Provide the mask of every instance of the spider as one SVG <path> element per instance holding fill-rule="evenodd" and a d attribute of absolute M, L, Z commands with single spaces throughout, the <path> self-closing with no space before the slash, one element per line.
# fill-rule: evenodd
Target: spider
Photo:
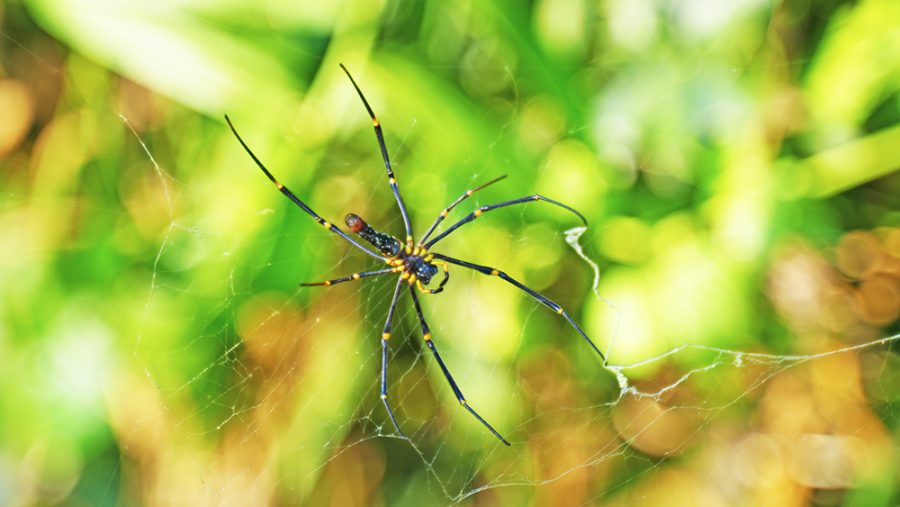
<path fill-rule="evenodd" d="M 393 318 L 404 286 L 408 289 L 420 324 L 424 342 L 433 355 L 460 405 L 506 446 L 511 444 L 469 404 L 438 351 L 423 313 L 417 292 L 430 295 L 441 293 L 449 279 L 449 264 L 471 269 L 485 275 L 497 277 L 511 284 L 565 319 L 601 358 L 605 362 L 604 354 L 561 306 L 498 269 L 473 263 L 431 251 L 431 247 L 464 225 L 493 210 L 514 205 L 540 201 L 549 203 L 574 213 L 586 227 L 587 221 L 581 213 L 562 203 L 538 194 L 479 207 L 429 240 L 437 227 L 455 207 L 477 192 L 505 178 L 503 175 L 465 192 L 443 210 L 416 243 L 411 224 L 386 148 L 381 125 L 363 93 L 345 66 L 340 64 L 360 98 L 371 119 L 390 185 L 404 223 L 406 237 L 404 241 L 373 228 L 355 213 L 348 214 L 344 221 L 348 229 L 371 245 L 374 250 L 356 240 L 337 225 L 325 220 L 273 176 L 240 136 L 227 115 L 225 119 L 234 135 L 247 153 L 278 190 L 322 226 L 368 255 L 386 264 L 385 268 L 360 272 L 339 278 L 318 282 L 301 284 L 301 286 L 330 286 L 350 281 L 390 274 L 399 275 L 395 287 L 381 336 L 381 378 L 380 396 L 389 417 L 399 435 L 405 438 L 388 400 L 388 345 L 391 335 Z M 428 288 L 439 273 L 441 278 L 436 287 Z"/>

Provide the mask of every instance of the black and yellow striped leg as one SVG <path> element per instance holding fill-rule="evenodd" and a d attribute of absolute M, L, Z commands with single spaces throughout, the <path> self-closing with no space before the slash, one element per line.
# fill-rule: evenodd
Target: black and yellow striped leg
<path fill-rule="evenodd" d="M 353 245 L 371 256 L 381 260 L 386 260 L 386 257 L 369 249 L 352 238 L 337 226 L 325 220 L 315 212 L 287 188 L 278 181 L 253 152 L 240 136 L 233 125 L 229 117 L 225 114 L 225 118 L 231 130 L 242 146 L 256 164 L 274 185 L 286 196 L 304 211 L 315 219 L 322 226 L 338 235 Z"/>
<path fill-rule="evenodd" d="M 406 437 L 404 433 L 400 428 L 397 422 L 392 409 L 387 399 L 388 381 L 387 373 L 388 359 L 388 341 L 391 335 L 392 326 L 392 322 L 399 299 L 404 280 L 398 279 L 389 309 L 387 319 L 383 330 L 381 343 L 382 347 L 381 391 L 381 399 L 396 430 L 401 436 Z"/>
<path fill-rule="evenodd" d="M 410 286 L 409 288 L 420 323 L 424 339 L 426 344 L 433 354 L 450 386 L 461 405 L 480 422 L 496 437 L 508 447 L 511 444 L 504 438 L 483 418 L 468 404 L 449 370 L 434 345 L 428 325 L 425 319 L 414 287 Z"/>
<path fill-rule="evenodd" d="M 556 303 L 499 270 L 491 267 L 480 265 L 438 254 L 433 254 L 435 258 L 441 259 L 447 262 L 472 269 L 486 275 L 492 276 L 496 276 L 504 280 L 525 292 L 537 301 L 543 304 L 559 315 L 563 316 L 566 320 L 584 339 L 590 346 L 600 357 L 605 365 L 606 361 L 605 356 L 596 345 L 564 309 Z"/>
<path fill-rule="evenodd" d="M 319 282 L 301 283 L 300 286 L 308 287 L 311 286 L 330 286 L 341 283 L 379 275 L 398 272 L 398 268 L 385 268 L 385 269 L 355 273 L 344 277 Z"/>
<path fill-rule="evenodd" d="M 436 228 L 448 215 L 455 207 L 476 192 L 507 177 L 507 175 L 502 175 L 473 189 L 468 190 L 442 211 L 427 231 L 421 238 L 419 242 L 420 247 L 424 244 Z"/>
<path fill-rule="evenodd" d="M 429 249 L 433 245 L 463 225 L 474 220 L 479 217 L 484 213 L 492 210 L 513 205 L 538 201 L 544 201 L 570 211 L 579 217 L 586 227 L 587 222 L 583 215 L 573 208 L 562 203 L 538 194 L 533 195 L 511 200 L 491 205 L 481 206 L 471 213 L 461 219 L 436 237 L 424 245 Z"/>
<path fill-rule="evenodd" d="M 410 220 L 398 187 L 395 175 L 393 171 L 384 139 L 382 129 L 378 120 L 373 110 L 369 104 L 363 93 L 345 66 L 341 63 L 340 66 L 348 77 L 363 103 L 373 123 L 375 133 L 389 178 L 389 182 L 399 207 L 404 223 L 407 239 L 407 246 L 411 247 L 412 237 L 412 230 Z"/>

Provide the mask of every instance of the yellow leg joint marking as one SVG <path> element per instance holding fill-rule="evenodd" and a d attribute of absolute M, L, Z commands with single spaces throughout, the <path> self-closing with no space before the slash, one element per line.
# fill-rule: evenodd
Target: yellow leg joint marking
<path fill-rule="evenodd" d="M 389 261 L 390 264 L 400 267 L 405 265 L 405 261 L 402 259 L 394 259 Z"/>
<path fill-rule="evenodd" d="M 352 279 L 356 280 L 360 278 L 360 274 L 359 273 L 355 273 L 352 275 Z"/>
<path fill-rule="evenodd" d="M 440 216 L 443 218 L 446 218 L 448 216 L 448 212 L 445 208 L 445 210 L 441 212 Z"/>
<path fill-rule="evenodd" d="M 434 257 L 433 254 L 428 254 L 422 259 L 426 262 L 430 262 L 429 263 L 433 260 Z"/>
<path fill-rule="evenodd" d="M 322 224 L 325 228 L 330 230 L 332 228 L 332 224 L 331 224 L 328 222 L 323 222 L 323 224 Z"/>
<path fill-rule="evenodd" d="M 565 312 L 564 311 L 562 307 L 561 307 L 557 310 L 556 314 L 557 313 L 561 315 Z"/>
<path fill-rule="evenodd" d="M 332 283 L 330 280 L 328 281 L 323 282 L 323 285 L 328 286 L 332 285 Z"/>
<path fill-rule="evenodd" d="M 412 255 L 417 256 L 421 253 L 420 252 L 421 247 L 417 246 L 413 249 Z"/>
<path fill-rule="evenodd" d="M 426 342 L 430 341 L 432 340 L 432 336 L 431 333 L 425 333 L 423 337 Z"/>
<path fill-rule="evenodd" d="M 387 395 L 386 394 L 382 394 L 381 397 L 382 401 L 383 400 L 387 399 Z"/>
<path fill-rule="evenodd" d="M 372 119 L 373 123 L 373 126 L 376 127 L 380 126 L 380 124 L 376 117 Z"/>
<path fill-rule="evenodd" d="M 541 200 L 541 196 L 537 195 L 536 194 L 533 198 L 533 200 Z"/>
<path fill-rule="evenodd" d="M 411 274 L 408 280 L 410 284 L 411 285 L 416 282 L 417 278 L 417 275 L 415 274 Z"/>
<path fill-rule="evenodd" d="M 471 196 L 474 192 L 474 190 L 467 190 L 466 193 L 467 196 Z"/>
<path fill-rule="evenodd" d="M 394 178 L 389 178 L 389 182 L 391 185 L 395 185 L 396 183 L 396 179 Z"/>
<path fill-rule="evenodd" d="M 465 399 L 461 399 L 463 400 L 460 400 L 460 405 L 462 406 L 466 406 L 467 404 L 466 400 Z"/>
<path fill-rule="evenodd" d="M 280 182 L 276 182 L 275 184 L 278 189 L 280 190 L 284 188 L 284 187 Z"/>
<path fill-rule="evenodd" d="M 386 341 L 390 339 L 391 335 L 391 333 L 386 332 L 382 334 L 382 340 L 384 340 Z"/>
<path fill-rule="evenodd" d="M 406 280 L 410 277 L 410 273 L 405 271 L 401 274 L 401 279 Z"/>
<path fill-rule="evenodd" d="M 491 271 L 491 275 L 494 276 L 499 276 L 499 271 L 496 269 L 495 269 Z"/>
<path fill-rule="evenodd" d="M 480 217 L 483 213 L 484 212 L 480 209 L 476 209 L 474 212 L 474 216 L 476 217 Z"/>

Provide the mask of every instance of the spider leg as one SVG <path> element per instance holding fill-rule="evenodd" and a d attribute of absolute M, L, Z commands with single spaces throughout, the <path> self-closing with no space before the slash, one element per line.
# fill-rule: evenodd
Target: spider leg
<path fill-rule="evenodd" d="M 238 133 L 232 123 L 229 117 L 225 114 L 225 119 L 233 133 L 245 150 L 261 170 L 280 191 L 304 211 L 315 219 L 322 226 L 338 235 L 359 249 L 371 256 L 381 260 L 386 260 L 387 258 L 380 254 L 376 253 L 359 243 L 348 235 L 336 225 L 326 221 L 274 177 L 244 141 Z"/>
<path fill-rule="evenodd" d="M 412 230 L 409 217 L 403 200 L 400 194 L 395 175 L 393 171 L 385 143 L 381 126 L 373 110 L 369 104 L 363 93 L 345 66 L 342 64 L 339 65 L 348 77 L 363 103 L 372 121 L 376 137 L 378 142 L 389 179 L 390 186 L 398 204 L 404 223 L 407 239 L 407 243 L 411 248 L 412 238 Z"/>
<path fill-rule="evenodd" d="M 605 356 L 596 345 L 561 306 L 544 296 L 504 273 L 504 272 L 491 267 L 476 264 L 439 254 L 433 254 L 435 258 L 443 259 L 447 262 L 468 268 L 490 276 L 496 276 L 506 281 L 525 292 L 534 299 L 543 304 L 556 313 L 564 317 L 569 324 L 578 332 L 603 361 L 605 366 L 606 360 Z"/>
<path fill-rule="evenodd" d="M 496 209 L 523 203 L 539 201 L 544 201 L 570 211 L 578 216 L 586 226 L 587 222 L 583 215 L 576 210 L 562 203 L 538 194 L 533 195 L 511 200 L 491 205 L 481 206 L 471 213 L 461 219 L 437 236 L 424 245 L 427 249 L 450 234 L 461 226 L 476 219 L 486 212 Z"/>
<path fill-rule="evenodd" d="M 422 312 L 421 308 L 415 288 L 410 285 L 409 289 L 421 325 L 424 341 L 433 354 L 450 386 L 461 405 L 480 422 L 496 437 L 505 445 L 510 446 L 510 443 L 504 438 L 483 418 L 468 404 L 450 372 L 437 350 L 432 340 L 430 330 Z"/>
<path fill-rule="evenodd" d="M 476 192 L 482 189 L 507 177 L 507 175 L 502 175 L 473 189 L 468 190 L 442 211 L 424 235 L 419 241 L 419 246 L 423 246 L 435 229 L 448 215 L 456 206 Z"/>
<path fill-rule="evenodd" d="M 382 346 L 381 388 L 381 399 L 396 430 L 401 436 L 406 437 L 404 433 L 400 428 L 397 422 L 392 409 L 387 399 L 388 380 L 387 375 L 388 353 L 388 341 L 391 335 L 392 326 L 392 322 L 399 299 L 401 289 L 406 280 L 399 279 L 394 292 L 385 325 L 383 329 L 381 344 Z"/>
<path fill-rule="evenodd" d="M 385 268 L 385 269 L 362 272 L 355 273 L 347 276 L 335 279 L 327 280 L 321 282 L 301 283 L 300 286 L 308 287 L 311 286 L 329 286 L 349 281 L 385 274 L 398 272 L 398 268 Z"/>

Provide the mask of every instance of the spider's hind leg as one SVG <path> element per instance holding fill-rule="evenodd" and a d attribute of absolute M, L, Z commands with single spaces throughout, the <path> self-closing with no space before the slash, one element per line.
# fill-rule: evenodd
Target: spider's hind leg
<path fill-rule="evenodd" d="M 481 423 L 497 438 L 507 446 L 512 445 L 502 436 L 482 417 L 469 405 L 446 365 L 437 350 L 432 340 L 430 330 L 422 312 L 421 308 L 415 288 L 410 286 L 410 292 L 422 329 L 424 339 L 426 344 L 433 354 L 450 386 L 461 405 Z"/>

